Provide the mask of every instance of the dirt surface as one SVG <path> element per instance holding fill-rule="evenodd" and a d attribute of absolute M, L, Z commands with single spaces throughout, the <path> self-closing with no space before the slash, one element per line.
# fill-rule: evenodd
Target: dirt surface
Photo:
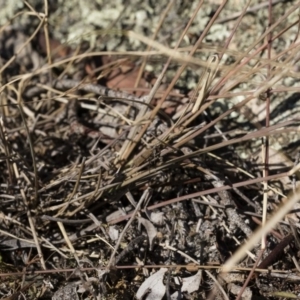
<path fill-rule="evenodd" d="M 0 296 L 4 299 L 180 299 L 269 299 L 298 297 L 299 272 L 298 203 L 266 235 L 266 249 L 261 253 L 261 241 L 255 242 L 230 273 L 220 273 L 222 267 L 262 223 L 263 199 L 267 195 L 265 207 L 268 220 L 282 204 L 290 201 L 289 193 L 299 187 L 299 170 L 290 171 L 299 165 L 300 124 L 298 19 L 299 1 L 272 1 L 272 41 L 268 52 L 266 46 L 269 11 L 267 2 L 252 1 L 249 10 L 237 24 L 245 3 L 237 0 L 229 1 L 215 20 L 222 1 L 205 1 L 185 35 L 176 55 L 172 51 L 198 5 L 198 1 L 159 1 L 70 1 L 51 1 L 46 8 L 44 1 L 31 1 L 30 5 L 20 1 L 1 2 L 0 63 L 1 84 L 0 155 Z M 174 55 L 155 95 L 150 94 L 170 55 Z M 261 148 L 267 136 L 269 159 L 266 170 Z M 188 55 L 203 33 L 203 38 L 191 60 Z M 174 86 L 169 86 L 182 65 L 184 69 Z M 268 176 L 268 185 L 263 186 L 264 176 Z M 250 271 L 254 266 L 259 269 L 251 275 Z M 268 96 L 271 100 L 268 113 Z"/>

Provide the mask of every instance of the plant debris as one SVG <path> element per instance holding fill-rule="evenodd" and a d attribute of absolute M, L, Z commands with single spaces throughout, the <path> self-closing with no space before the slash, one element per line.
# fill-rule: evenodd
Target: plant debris
<path fill-rule="evenodd" d="M 266 299 L 298 296 L 299 270 L 299 168 L 300 125 L 298 13 L 300 4 L 296 1 L 249 1 L 250 6 L 237 0 L 223 1 L 163 1 L 159 3 L 135 0 L 126 5 L 121 1 L 37 1 L 1 3 L 0 60 L 1 85 L 0 90 L 0 294 L 2 299 L 156 299 Z"/>

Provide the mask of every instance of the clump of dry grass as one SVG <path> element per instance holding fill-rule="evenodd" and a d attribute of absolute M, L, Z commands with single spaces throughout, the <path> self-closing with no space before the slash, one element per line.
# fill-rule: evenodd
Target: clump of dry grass
<path fill-rule="evenodd" d="M 238 300 L 243 293 L 269 295 L 282 291 L 292 293 L 296 285 L 279 286 L 279 275 L 298 267 L 293 252 L 298 242 L 296 226 L 298 215 L 290 212 L 299 201 L 299 163 L 297 154 L 299 143 L 299 119 L 297 115 L 297 101 L 292 97 L 298 90 L 299 35 L 295 34 L 299 20 L 294 15 L 300 3 L 292 3 L 284 13 L 278 13 L 271 0 L 266 8 L 254 7 L 250 9 L 269 9 L 264 32 L 249 45 L 238 40 L 249 10 L 250 0 L 232 20 L 223 17 L 226 1 L 219 5 L 194 44 L 189 47 L 181 46 L 204 3 L 200 2 L 173 48 L 155 40 L 172 7 L 172 1 L 163 13 L 159 25 L 151 38 L 131 31 L 118 32 L 123 36 L 147 45 L 146 51 L 105 52 L 78 49 L 68 55 L 66 50 L 58 59 L 53 56 L 47 21 L 48 9 L 45 1 L 45 12 L 30 12 L 39 22 L 30 35 L 22 34 L 8 24 L 1 28 L 2 57 L 0 74 L 2 79 L 0 139 L 1 147 L 1 241 L 3 262 L 0 267 L 4 285 L 0 287 L 2 296 L 26 294 L 27 298 L 41 297 L 59 299 L 62 292 L 77 298 L 76 287 L 85 295 L 99 299 L 106 297 L 143 297 L 142 287 L 151 269 L 162 268 L 159 277 L 168 298 L 182 287 L 176 285 L 175 275 L 184 279 L 198 271 L 199 285 L 195 290 L 182 290 L 195 299 L 223 297 L 228 299 L 235 292 Z M 154 83 L 145 96 L 135 96 L 122 91 L 109 90 L 98 83 L 116 64 L 112 62 L 88 73 L 91 64 L 101 55 L 138 59 L 140 68 L 134 87 L 138 86 L 147 63 L 159 59 L 163 66 Z M 176 91 L 176 83 L 187 69 L 201 70 L 196 88 L 187 96 Z M 231 21 L 231 30 L 226 40 L 210 43 L 206 40 L 216 24 Z M 268 280 L 275 286 L 273 291 L 263 291 L 262 284 L 250 290 L 246 284 L 255 278 L 263 281 L 268 262 L 277 264 Z M 42 29 L 44 33 L 46 54 L 42 57 L 33 44 Z M 273 47 L 288 36 L 290 31 L 294 36 L 284 49 Z M 204 283 L 211 280 L 216 282 L 209 293 Z M 239 271 L 239 277 L 232 280 L 228 272 Z M 274 258 L 284 251 L 288 253 L 288 258 Z M 13 34 L 13 50 L 6 45 Z M 283 140 L 287 144 L 279 149 L 276 142 Z M 16 288 L 10 288 L 10 281 L 15 281 Z M 163 279 L 166 272 L 170 275 L 164 284 Z M 224 272 L 219 276 L 214 269 L 220 269 Z M 62 287 L 61 282 L 67 284 L 68 292 Z M 165 78 L 169 78 L 173 77 L 165 87 Z M 278 19 L 272 18 L 272 12 L 278 14 Z M 271 244 L 278 244 L 276 253 Z M 38 276 L 31 279 L 31 270 Z M 176 73 L 169 73 L 176 65 Z M 293 81 L 290 87 L 284 83 Z"/>

